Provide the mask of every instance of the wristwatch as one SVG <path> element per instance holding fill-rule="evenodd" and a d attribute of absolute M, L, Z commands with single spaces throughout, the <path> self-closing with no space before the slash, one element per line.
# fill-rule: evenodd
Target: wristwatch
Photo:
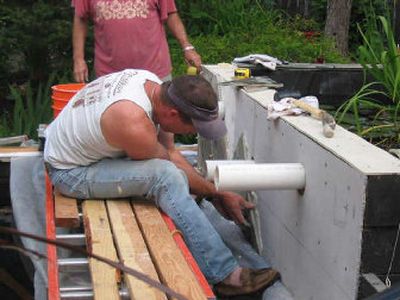
<path fill-rule="evenodd" d="M 185 53 L 185 51 L 195 50 L 195 47 L 193 45 L 189 45 L 185 47 L 182 49 Z"/>

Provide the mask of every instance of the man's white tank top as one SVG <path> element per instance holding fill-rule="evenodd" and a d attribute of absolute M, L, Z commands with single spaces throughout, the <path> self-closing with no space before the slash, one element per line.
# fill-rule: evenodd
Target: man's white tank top
<path fill-rule="evenodd" d="M 147 71 L 141 70 L 128 69 L 117 73 L 114 73 L 101 77 L 87 85 L 72 98 L 54 121 L 50 124 L 46 130 L 46 141 L 44 153 L 44 159 L 54 167 L 60 169 L 67 169 L 74 168 L 78 166 L 86 166 L 107 157 L 111 158 L 120 157 L 126 154 L 122 151 L 112 146 L 107 143 L 102 133 L 100 123 L 101 116 L 108 107 L 114 103 L 121 100 L 129 100 L 142 107 L 152 121 L 152 108 L 150 100 L 147 95 L 144 88 L 144 83 L 148 80 L 161 84 L 161 80 L 155 75 Z"/>

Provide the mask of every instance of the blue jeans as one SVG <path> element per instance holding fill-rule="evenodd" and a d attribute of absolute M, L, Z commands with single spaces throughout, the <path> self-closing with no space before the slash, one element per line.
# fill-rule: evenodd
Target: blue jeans
<path fill-rule="evenodd" d="M 61 193 L 67 196 L 82 199 L 123 198 L 134 196 L 142 196 L 156 204 L 161 210 L 171 217 L 178 229 L 183 233 L 186 242 L 203 273 L 209 282 L 213 284 L 221 281 L 229 275 L 239 265 L 232 254 L 189 193 L 188 183 L 185 174 L 169 161 L 157 159 L 138 161 L 127 159 L 104 159 L 87 167 L 79 167 L 66 170 L 62 170 L 49 167 L 49 174 L 53 183 Z"/>

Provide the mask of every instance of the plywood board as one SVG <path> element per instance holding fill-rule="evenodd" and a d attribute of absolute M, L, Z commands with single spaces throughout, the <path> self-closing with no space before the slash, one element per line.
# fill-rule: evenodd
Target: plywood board
<path fill-rule="evenodd" d="M 130 204 L 128 201 L 118 200 L 119 201 L 111 200 L 106 202 L 114 238 L 120 259 L 125 265 L 134 269 L 146 275 L 155 280 L 159 281 L 157 273 L 136 220 Z M 152 287 L 140 280 L 130 275 L 125 274 L 125 281 L 127 284 L 131 298 L 139 300 L 144 299 L 167 299 L 164 293 Z"/>
<path fill-rule="evenodd" d="M 117 262 L 117 255 L 115 250 L 112 236 L 104 201 L 96 200 L 86 200 L 83 204 L 83 212 L 88 251 L 93 253 Z M 94 300 L 107 300 L 120 299 L 119 295 L 116 269 L 92 258 L 89 258 L 89 265 L 92 281 L 94 296 Z"/>
<path fill-rule="evenodd" d="M 77 199 L 66 197 L 61 194 L 55 189 L 54 191 L 55 209 L 55 222 L 56 226 L 60 227 L 73 228 L 79 227 L 80 222 L 77 203 Z"/>
<path fill-rule="evenodd" d="M 157 267 L 162 282 L 172 289 L 188 298 L 193 300 L 202 299 L 207 299 L 203 291 L 174 240 L 158 210 L 153 204 L 149 204 L 132 202 L 133 208 L 154 261 Z"/>

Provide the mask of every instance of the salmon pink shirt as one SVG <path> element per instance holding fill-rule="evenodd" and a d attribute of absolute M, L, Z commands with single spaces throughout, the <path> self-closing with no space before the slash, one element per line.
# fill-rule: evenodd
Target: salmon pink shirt
<path fill-rule="evenodd" d="M 72 0 L 72 5 L 75 9 L 75 15 L 86 20 L 90 18 L 94 24 L 95 50 L 95 57 L 94 66 L 97 77 L 129 68 L 143 69 L 151 71 L 162 78 L 170 74 L 172 69 L 170 55 L 163 24 L 167 19 L 169 14 L 177 11 L 174 0 Z"/>

